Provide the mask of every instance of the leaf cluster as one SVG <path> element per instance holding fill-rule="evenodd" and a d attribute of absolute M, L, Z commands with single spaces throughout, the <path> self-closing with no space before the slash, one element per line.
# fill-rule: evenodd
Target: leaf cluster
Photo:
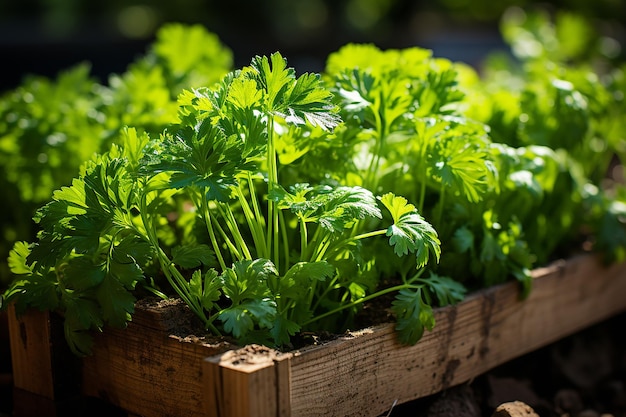
<path fill-rule="evenodd" d="M 280 53 L 251 58 L 250 65 L 225 73 L 219 70 L 230 63 L 229 53 L 198 28 L 168 27 L 147 59 L 98 90 L 103 117 L 96 127 L 107 131 L 113 144 L 85 161 L 78 175 L 36 212 L 39 233 L 34 243 L 16 242 L 8 262 L 16 278 L 3 297 L 23 309 L 30 307 L 60 311 L 65 317 L 66 338 L 77 354 L 89 353 L 91 332 L 109 325 L 123 327 L 131 318 L 136 297 L 146 294 L 181 297 L 212 333 L 232 335 L 241 341 L 288 347 L 297 333 L 323 329 L 337 333 L 350 327 L 363 304 L 387 294 L 396 294 L 390 308 L 396 317 L 399 340 L 412 344 L 435 325 L 433 308 L 461 301 L 468 288 L 481 288 L 516 278 L 525 297 L 531 289 L 531 269 L 582 248 L 597 249 L 613 259 L 623 259 L 626 241 L 624 189 L 611 175 L 623 156 L 624 71 L 599 74 L 581 57 L 588 44 L 565 44 L 567 31 L 585 23 L 569 16 L 554 23 L 542 15 L 531 16 L 503 21 L 503 34 L 517 54 L 517 62 L 492 57 L 481 76 L 469 66 L 440 58 L 421 48 L 382 50 L 371 44 L 348 44 L 328 56 L 323 74 L 297 74 Z M 212 54 L 200 48 L 181 54 L 183 39 L 193 39 L 220 53 Z"/>
<path fill-rule="evenodd" d="M 248 66 L 228 74 L 216 85 L 181 92 L 176 123 L 169 124 L 159 135 L 132 128 L 122 130 L 119 145 L 87 162 L 71 185 L 54 192 L 53 200 L 40 209 L 35 218 L 41 228 L 36 243 L 20 243 L 11 254 L 13 272 L 21 275 L 5 294 L 7 301 L 15 300 L 21 310 L 28 306 L 60 310 L 65 316 L 66 337 L 75 353 L 86 354 L 90 349 L 90 331 L 103 329 L 105 324 L 122 328 L 132 316 L 136 286 L 157 294 L 180 296 L 212 332 L 230 334 L 242 341 L 252 340 L 286 346 L 297 332 L 323 325 L 339 331 L 346 313 L 355 314 L 359 305 L 377 295 L 372 265 L 363 254 L 366 241 L 386 241 L 399 257 L 412 254 L 414 268 L 422 271 L 431 257 L 440 258 L 440 242 L 434 229 L 406 199 L 388 193 L 378 198 L 368 189 L 330 181 L 282 185 L 282 172 L 276 149 L 282 133 L 303 127 L 330 131 L 341 122 L 331 95 L 318 74 L 297 75 L 278 52 L 268 57 L 255 57 Z M 382 226 L 383 210 L 387 210 L 388 226 Z M 456 302 L 460 291 L 444 298 Z M 395 290 L 415 287 L 407 282 Z"/>
<path fill-rule="evenodd" d="M 140 130 L 159 132 L 168 124 L 176 120 L 178 107 L 176 100 L 182 89 L 215 83 L 232 67 L 232 53 L 220 43 L 216 36 L 199 25 L 186 25 L 170 23 L 162 27 L 149 51 L 130 65 L 124 73 L 111 75 L 105 84 L 90 75 L 90 64 L 81 63 L 60 73 L 55 79 L 28 74 L 17 88 L 3 93 L 0 98 L 0 183 L 6 202 L 2 210 L 2 235 L 0 239 L 0 253 L 6 258 L 10 248 L 9 241 L 34 239 L 36 232 L 31 219 L 38 207 L 48 201 L 53 191 L 63 185 L 69 185 L 83 163 L 95 154 L 107 151 L 125 126 L 131 125 Z M 3 265 L 0 274 L 1 285 L 10 278 Z"/>

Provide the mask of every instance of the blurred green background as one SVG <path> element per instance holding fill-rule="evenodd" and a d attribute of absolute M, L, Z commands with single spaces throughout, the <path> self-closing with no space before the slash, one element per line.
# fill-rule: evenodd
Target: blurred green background
<path fill-rule="evenodd" d="M 608 39 L 607 49 L 612 46 L 611 39 L 623 45 L 626 17 L 623 0 L 554 0 L 546 3 L 529 0 L 433 0 L 429 1 L 391 0 L 232 0 L 228 1 L 190 0 L 167 1 L 91 0 L 5 0 L 0 3 L 0 55 L 4 64 L 0 90 L 6 90 L 17 85 L 25 73 L 54 76 L 58 71 L 82 61 L 91 61 L 93 74 L 103 80 L 110 73 L 120 73 L 151 42 L 158 27 L 167 22 L 199 23 L 218 35 L 223 42 L 234 51 L 235 66 L 246 65 L 252 56 L 278 50 L 289 59 L 291 65 L 302 71 L 321 71 L 326 56 L 348 42 L 371 42 L 382 48 L 399 48 L 417 46 L 433 49 L 436 55 L 478 66 L 487 52 L 504 48 L 498 27 L 501 16 L 510 7 L 531 8 L 540 6 L 552 10 L 574 11 L 591 20 Z M 623 56 L 624 50 L 612 51 Z"/>

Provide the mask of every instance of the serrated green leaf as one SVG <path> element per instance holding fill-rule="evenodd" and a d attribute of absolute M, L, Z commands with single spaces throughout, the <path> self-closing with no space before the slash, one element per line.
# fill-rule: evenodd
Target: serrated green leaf
<path fill-rule="evenodd" d="M 322 87 L 321 79 L 318 74 L 305 73 L 298 78 L 289 95 L 287 104 L 288 108 L 288 113 L 285 119 L 286 122 L 298 125 L 308 122 L 314 126 L 318 126 L 326 130 L 331 130 L 339 124 L 341 120 L 334 107 L 331 102 L 332 94 L 326 89 Z"/>
<path fill-rule="evenodd" d="M 421 339 L 425 330 L 432 330 L 435 324 L 435 320 L 431 306 L 424 302 L 422 298 L 422 288 L 416 289 L 404 289 L 399 292 L 392 304 L 392 310 L 396 316 L 397 322 L 396 328 L 400 342 L 406 344 L 413 345 Z"/>
<path fill-rule="evenodd" d="M 317 199 L 308 199 L 306 195 L 315 189 L 307 183 L 299 183 L 290 187 L 288 192 L 280 184 L 276 184 L 268 193 L 268 199 L 269 199 L 277 203 L 278 208 L 283 209 L 289 209 L 296 214 L 302 215 L 308 211 L 313 211 L 325 203 Z"/>
<path fill-rule="evenodd" d="M 266 108 L 268 112 L 285 112 L 285 107 L 284 102 L 286 93 L 292 86 L 295 81 L 295 70 L 292 68 L 287 68 L 287 62 L 279 52 L 271 54 L 270 58 L 257 56 L 251 61 L 251 67 L 257 74 L 256 79 L 259 83 L 261 87 L 266 93 Z"/>
<path fill-rule="evenodd" d="M 205 265 L 210 266 L 215 264 L 215 254 L 209 246 L 204 244 L 177 246 L 172 249 L 172 262 L 179 265 L 183 268 L 190 269 L 198 267 L 201 265 Z"/>
<path fill-rule="evenodd" d="M 287 67 L 287 62 L 278 52 L 271 55 L 270 58 L 257 56 L 252 60 L 251 67 L 253 71 L 254 78 L 265 92 L 265 109 L 268 113 L 282 116 L 288 124 L 302 125 L 307 122 L 314 126 L 318 126 L 329 131 L 340 123 L 340 119 L 331 100 L 332 95 L 323 85 L 320 75 L 307 73 L 296 79 L 295 70 Z"/>
<path fill-rule="evenodd" d="M 490 152 L 486 145 L 484 126 L 476 126 L 462 119 L 447 116 L 435 119 L 434 125 L 428 127 L 429 133 L 433 135 L 431 141 L 427 146 L 432 154 L 429 158 L 431 174 L 440 180 L 442 185 L 452 194 L 460 194 L 472 202 L 479 202 L 487 192 L 492 189 L 495 183 Z"/>
<path fill-rule="evenodd" d="M 223 325 L 225 331 L 231 334 L 236 338 L 240 338 L 250 331 L 254 328 L 254 321 L 246 309 L 246 307 L 241 305 L 236 305 L 222 310 L 219 314 L 219 320 L 222 321 Z"/>
<path fill-rule="evenodd" d="M 262 328 L 269 328 L 274 320 L 276 312 L 275 302 L 268 298 L 261 299 L 250 299 L 222 310 L 219 314 L 219 319 L 223 322 L 224 330 L 237 338 L 243 337 L 258 324 Z"/>
<path fill-rule="evenodd" d="M 262 103 L 263 93 L 258 90 L 256 82 L 253 80 L 242 77 L 238 77 L 233 80 L 228 89 L 227 100 L 235 106 L 241 109 L 248 109 L 254 107 L 259 107 Z"/>
<path fill-rule="evenodd" d="M 304 279 L 310 282 L 315 280 L 318 281 L 323 281 L 335 274 L 335 267 L 327 261 L 319 261 L 315 262 L 299 262 L 293 265 L 282 279 L 292 280 L 298 282 Z"/>
<path fill-rule="evenodd" d="M 406 198 L 400 196 L 396 196 L 391 193 L 388 193 L 379 198 L 380 200 L 385 206 L 389 211 L 392 216 L 394 222 L 398 222 L 404 215 L 408 215 L 414 213 L 416 210 L 415 206 L 407 201 Z"/>
<path fill-rule="evenodd" d="M 279 275 L 273 263 L 267 259 L 256 259 L 254 260 L 244 260 L 236 262 L 229 268 L 221 274 L 224 295 L 231 299 L 235 306 L 247 299 L 258 299 L 263 297 L 269 295 L 269 289 L 267 284 L 267 280 L 270 276 Z"/>
<path fill-rule="evenodd" d="M 275 344 L 278 346 L 286 345 L 290 343 L 291 337 L 298 333 L 301 328 L 299 324 L 282 316 L 283 315 L 279 315 L 275 317 L 270 330 L 270 333 L 272 336 Z"/>
<path fill-rule="evenodd" d="M 116 244 L 111 246 L 107 266 L 107 273 L 116 279 L 128 289 L 130 290 L 134 289 L 137 282 L 144 280 L 144 273 L 143 269 L 152 258 L 154 254 L 151 246 L 146 241 L 135 235 L 130 235 L 125 237 Z"/>
<path fill-rule="evenodd" d="M 324 228 L 333 232 L 341 232 L 352 225 L 355 220 L 361 220 L 367 218 L 382 218 L 382 215 L 376 203 L 376 199 L 370 191 L 364 188 L 356 186 L 352 187 L 339 186 L 335 188 L 327 188 L 323 189 L 319 196 L 326 200 L 323 208 L 319 208 L 317 216 L 319 224 Z"/>
<path fill-rule="evenodd" d="M 127 263 L 132 260 L 140 266 L 142 266 L 151 261 L 154 256 L 154 251 L 152 247 L 148 242 L 137 235 L 133 234 L 125 237 L 118 242 L 114 247 L 111 257 L 120 263 Z"/>
<path fill-rule="evenodd" d="M 459 282 L 449 277 L 441 276 L 431 272 L 428 278 L 424 279 L 424 281 L 435 294 L 439 303 L 439 307 L 451 304 L 455 304 L 463 300 L 467 291 L 465 287 Z"/>
<path fill-rule="evenodd" d="M 304 183 L 291 186 L 289 193 L 280 186 L 274 187 L 267 196 L 277 203 L 280 209 L 289 209 L 306 222 L 319 222 L 322 227 L 333 232 L 341 232 L 356 220 L 361 220 L 367 217 L 380 218 L 382 217 L 374 196 L 370 191 L 360 187 L 350 187 L 340 186 L 334 187 L 323 185 L 313 186 Z"/>
<path fill-rule="evenodd" d="M 14 280 L 3 294 L 4 301 L 8 304 L 8 302 L 15 300 L 17 312 L 21 314 L 29 307 L 36 308 L 42 311 L 54 311 L 59 307 L 60 301 L 60 297 L 57 280 L 54 271 L 35 271 L 33 274 L 22 279 Z"/>
<path fill-rule="evenodd" d="M 13 247 L 9 253 L 8 262 L 9 267 L 12 273 L 17 275 L 30 274 L 32 273 L 33 267 L 27 263 L 27 259 L 30 253 L 30 246 L 27 242 L 21 241 L 17 241 L 13 246 Z"/>
<path fill-rule="evenodd" d="M 417 262 L 418 268 L 423 267 L 428 261 L 430 254 L 434 255 L 437 261 L 439 260 L 441 251 L 440 246 L 440 241 L 434 228 L 420 216 L 414 206 L 407 202 L 406 198 L 396 196 L 391 193 L 388 193 L 379 198 L 383 204 L 390 212 L 394 221 L 393 225 L 389 226 L 386 233 L 389 238 L 389 242 L 398 256 L 403 256 L 409 253 L 415 253 Z"/>
<path fill-rule="evenodd" d="M 94 300 L 81 296 L 80 293 L 69 293 L 65 292 L 63 296 L 63 301 L 65 308 L 64 318 L 68 327 L 75 331 L 78 330 L 92 330 L 101 329 L 104 323 L 101 314 L 99 306 Z"/>
<path fill-rule="evenodd" d="M 316 262 L 298 262 L 291 266 L 287 273 L 282 277 L 280 283 L 280 294 L 281 298 L 299 300 L 303 300 L 306 293 L 310 291 L 312 282 L 317 281 L 322 282 L 331 277 L 335 274 L 335 267 L 331 264 L 325 261 L 320 261 Z"/>
<path fill-rule="evenodd" d="M 215 269 L 211 269 L 203 275 L 201 271 L 197 270 L 192 274 L 192 277 L 189 282 L 189 288 L 190 292 L 200 303 L 206 311 L 212 311 L 215 305 L 214 303 L 220 299 L 221 293 L 221 282 Z"/>
<path fill-rule="evenodd" d="M 44 266 L 54 266 L 58 260 L 65 258 L 73 252 L 94 255 L 100 250 L 100 236 L 117 227 L 132 227 L 130 220 L 116 225 L 115 220 L 121 220 L 125 216 L 120 212 L 127 212 L 131 210 L 129 198 L 130 193 L 127 188 L 131 187 L 131 180 L 126 178 L 125 161 L 118 159 L 111 159 L 107 156 L 98 157 L 89 164 L 84 175 L 74 180 L 72 186 L 63 188 L 54 194 L 54 199 L 37 212 L 36 219 L 40 224 L 42 229 L 39 235 L 39 240 L 33 247 L 29 257 Z"/>
<path fill-rule="evenodd" d="M 123 286 L 129 290 L 133 290 L 138 282 L 144 280 L 144 275 L 143 270 L 135 260 L 128 256 L 123 258 L 117 257 L 109 260 L 108 271 L 109 276 L 119 281 Z"/>
<path fill-rule="evenodd" d="M 73 328 L 71 322 L 64 321 L 64 335 L 70 349 L 74 354 L 80 357 L 88 356 L 92 354 L 93 341 L 93 337 L 89 331 L 85 330 L 81 330 Z"/>
<path fill-rule="evenodd" d="M 237 184 L 236 175 L 243 170 L 251 169 L 252 165 L 243 157 L 244 143 L 234 135 L 227 136 L 222 129 L 212 124 L 210 120 L 197 120 L 196 115 L 190 115 L 189 125 L 172 126 L 170 134 L 165 135 L 162 144 L 162 151 L 158 157 L 153 155 L 143 160 L 143 172 L 152 176 L 162 173 L 170 173 L 169 188 L 199 187 L 205 189 L 210 199 L 221 201 L 228 201 L 230 194 L 230 188 Z"/>
<path fill-rule="evenodd" d="M 69 260 L 62 270 L 62 280 L 65 286 L 72 289 L 80 290 L 84 290 L 98 286 L 105 278 L 107 273 L 104 264 L 94 264 L 90 258 L 84 256 Z"/>
<path fill-rule="evenodd" d="M 116 279 L 109 275 L 100 285 L 96 291 L 96 298 L 101 308 L 103 317 L 106 322 L 114 327 L 121 328 L 126 328 L 127 322 L 131 320 L 131 315 L 134 311 L 134 307 L 136 299 L 125 287 L 125 286 Z"/>
<path fill-rule="evenodd" d="M 132 171 L 138 168 L 140 162 L 144 155 L 144 151 L 150 140 L 149 135 L 145 132 L 138 134 L 136 128 L 124 128 L 121 133 L 121 138 L 123 145 L 123 152 L 128 161 Z"/>
<path fill-rule="evenodd" d="M 85 213 L 85 210 L 88 206 L 86 201 L 85 184 L 82 180 L 76 178 L 72 180 L 72 185 L 68 187 L 63 187 L 60 189 L 53 192 L 53 199 L 57 201 L 64 201 L 66 209 L 65 214 L 69 214 L 69 215 Z"/>

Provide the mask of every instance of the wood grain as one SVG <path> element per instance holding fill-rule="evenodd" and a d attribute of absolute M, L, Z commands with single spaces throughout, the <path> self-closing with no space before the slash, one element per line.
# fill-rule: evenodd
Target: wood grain
<path fill-rule="evenodd" d="M 397 342 L 393 323 L 351 333 L 329 343 L 282 354 L 269 349 L 250 346 L 242 348 L 227 344 L 204 344 L 192 342 L 170 335 L 172 330 L 162 314 L 155 310 L 137 310 L 128 328 L 124 330 L 108 329 L 95 340 L 94 355 L 82 360 L 82 371 L 73 376 L 82 381 L 82 394 L 101 398 L 132 413 L 146 417 L 177 416 L 259 417 L 358 416 L 377 416 L 389 409 L 396 400 L 402 403 L 432 394 L 451 386 L 464 383 L 498 365 L 546 345 L 626 310 L 626 263 L 604 267 L 595 256 L 586 255 L 534 271 L 533 290 L 527 299 L 521 301 L 518 284 L 511 282 L 473 294 L 457 305 L 436 309 L 436 327 L 413 346 L 404 346 Z M 33 311 L 19 321 L 12 318 L 10 325 L 11 341 L 16 387 L 48 396 L 58 384 L 50 377 L 58 360 L 50 351 L 60 343 L 49 332 L 50 328 L 46 314 Z"/>
<path fill-rule="evenodd" d="M 548 344 L 618 313 L 626 309 L 626 269 L 623 264 L 605 268 L 594 257 L 582 257 L 534 271 L 534 286 L 529 298 L 521 300 L 517 285 L 509 283 L 474 294 L 458 305 L 436 310 L 436 329 L 427 333 L 415 346 L 401 346 L 396 340 L 393 325 L 385 325 L 363 331 L 352 337 L 346 337 L 323 346 L 306 349 L 296 353 L 291 360 L 292 415 L 301 417 L 325 415 L 346 416 L 377 416 L 390 408 L 395 399 L 400 403 L 430 395 L 451 386 L 464 383 L 498 365 Z"/>
<path fill-rule="evenodd" d="M 50 319 L 48 313 L 34 310 L 18 317 L 14 305 L 8 305 L 8 322 L 13 373 L 14 387 L 53 400 L 55 396 L 54 376 L 52 359 Z"/>
<path fill-rule="evenodd" d="M 205 398 L 206 402 L 205 415 L 219 417 L 242 417 L 287 416 L 291 416 L 290 373 L 290 365 L 291 353 L 283 354 L 263 346 L 251 345 L 238 350 L 228 352 L 222 355 L 206 359 L 204 370 L 206 394 Z"/>
<path fill-rule="evenodd" d="M 109 329 L 95 339 L 93 355 L 83 359 L 82 376 L 83 383 L 82 390 L 84 395 L 101 398 L 128 411 L 144 416 L 196 416 L 203 415 L 205 398 L 202 383 L 202 363 L 205 358 L 234 348 L 229 343 L 205 344 L 184 341 L 158 329 L 158 316 L 149 328 L 141 324 L 145 321 L 141 311 L 137 322 L 131 322 L 126 330 Z"/>

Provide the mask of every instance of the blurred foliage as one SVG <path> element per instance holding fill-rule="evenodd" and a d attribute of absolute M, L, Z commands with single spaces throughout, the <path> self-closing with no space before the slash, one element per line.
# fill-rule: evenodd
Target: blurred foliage
<path fill-rule="evenodd" d="M 497 30 L 500 17 L 512 7 L 525 8 L 542 7 L 553 12 L 559 10 L 575 12 L 591 21 L 600 28 L 606 39 L 605 46 L 610 49 L 623 42 L 626 31 L 626 15 L 622 11 L 622 0 L 600 0 L 593 2 L 582 0 L 504 0 L 496 2 L 485 0 L 336 0 L 235 0 L 224 2 L 181 0 L 176 2 L 127 0 L 81 2 L 74 0 L 28 0 L 20 2 L 0 2 L 0 34 L 5 40 L 0 49 L 14 63 L 5 70 L 0 89 L 12 88 L 18 84 L 20 75 L 28 71 L 51 77 L 85 56 L 94 64 L 92 70 L 99 79 L 106 80 L 109 73 L 119 73 L 153 40 L 158 28 L 168 22 L 202 25 L 217 35 L 236 52 L 235 63 L 237 67 L 246 65 L 250 56 L 271 54 L 277 50 L 290 58 L 290 63 L 303 71 L 322 72 L 325 58 L 332 52 L 349 42 L 371 42 L 384 49 L 418 46 L 436 50 L 437 55 L 477 65 L 489 47 L 504 47 Z M 624 50 L 617 52 L 623 58 Z"/>
<path fill-rule="evenodd" d="M 468 97 L 467 108 L 472 117 L 489 125 L 491 138 L 520 150 L 542 147 L 554 151 L 548 158 L 527 157 L 522 154 L 509 155 L 511 162 L 526 159 L 526 171 L 550 170 L 556 174 L 551 181 L 555 193 L 544 193 L 531 210 L 524 210 L 532 199 L 524 196 L 526 190 L 532 193 L 538 184 L 528 183 L 521 171 L 512 176 L 511 191 L 499 200 L 500 212 L 508 212 L 516 216 L 527 226 L 524 231 L 540 264 L 546 262 L 554 250 L 564 247 L 563 243 L 589 232 L 580 229 L 582 222 L 595 231 L 589 243 L 619 259 L 624 257 L 623 249 L 619 249 L 626 239 L 621 227 L 626 209 L 622 203 L 624 178 L 623 163 L 626 159 L 626 121 L 623 116 L 626 112 L 624 73 L 626 67 L 617 54 L 620 46 L 600 32 L 592 19 L 580 14 L 563 11 L 551 14 L 544 9 L 524 10 L 512 7 L 501 18 L 501 31 L 513 54 L 493 53 L 484 63 L 480 80 L 471 68 L 466 70 L 461 84 Z M 560 223 L 562 230 L 571 230 L 562 237 L 551 233 L 554 221 Z"/>
<path fill-rule="evenodd" d="M 49 199 L 53 190 L 68 184 L 78 173 L 79 167 L 95 153 L 106 150 L 122 128 L 132 124 L 141 130 L 153 133 L 162 131 L 164 126 L 176 120 L 178 106 L 176 100 L 183 88 L 210 85 L 220 79 L 232 66 L 232 52 L 221 44 L 217 36 L 198 25 L 167 24 L 161 28 L 154 43 L 149 51 L 130 65 L 124 73 L 111 75 L 107 84 L 101 84 L 91 77 L 89 64 L 83 63 L 63 72 L 56 78 L 37 76 L 26 77 L 20 86 L 0 96 L 0 187 L 3 191 L 4 203 L 0 209 L 1 216 L 0 257 L 5 260 L 15 240 L 33 239 L 36 226 L 31 219 L 36 209 Z M 8 269 L 3 261 L 0 265 L 0 283 L 8 279 Z"/>
<path fill-rule="evenodd" d="M 585 0 L 505 0 L 499 1 L 477 0 L 439 0 L 433 1 L 403 0 L 269 0 L 261 2 L 253 0 L 234 0 L 227 2 L 213 2 L 197 0 L 182 0 L 175 2 L 160 0 L 145 2 L 137 0 L 125 0 L 80 2 L 75 0 L 4 2 L 0 5 L 0 19 L 19 19 L 35 17 L 47 39 L 70 39 L 86 29 L 128 39 L 150 39 L 159 27 L 167 22 L 200 23 L 216 33 L 229 45 L 239 51 L 249 45 L 271 47 L 287 52 L 284 48 L 315 49 L 331 47 L 323 51 L 322 60 L 331 51 L 348 42 L 375 42 L 384 47 L 401 47 L 420 42 L 419 35 L 434 28 L 445 32 L 460 25 L 482 31 L 487 25 L 496 29 L 501 16 L 512 7 L 529 8 L 536 7 L 574 12 L 589 19 L 602 21 L 605 30 L 622 37 L 626 20 L 621 0 L 599 0 L 592 2 Z M 244 62 L 248 55 L 245 50 L 242 54 Z"/>

